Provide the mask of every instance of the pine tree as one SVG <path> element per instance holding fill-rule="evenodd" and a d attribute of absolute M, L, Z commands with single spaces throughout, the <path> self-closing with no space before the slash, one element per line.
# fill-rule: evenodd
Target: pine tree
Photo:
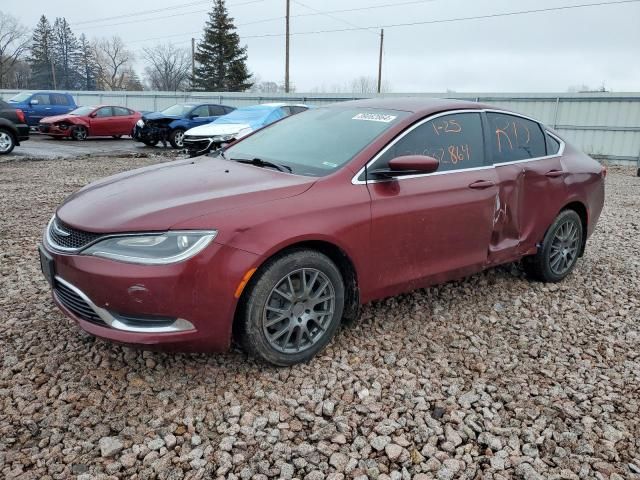
<path fill-rule="evenodd" d="M 53 29 L 54 39 L 52 51 L 56 70 L 57 88 L 66 90 L 78 88 L 80 83 L 80 76 L 79 67 L 81 55 L 79 43 L 65 18 L 56 18 Z"/>
<path fill-rule="evenodd" d="M 93 49 L 84 33 L 79 36 L 79 54 L 78 69 L 80 78 L 78 88 L 81 90 L 97 90 L 97 71 L 98 69 Z"/>
<path fill-rule="evenodd" d="M 249 89 L 252 85 L 246 63 L 247 57 L 247 46 L 240 47 L 240 39 L 233 21 L 227 11 L 224 0 L 214 0 L 213 8 L 205 25 L 203 41 L 199 43 L 195 57 L 198 63 L 193 80 L 194 89 L 208 91 L 243 91 Z"/>
<path fill-rule="evenodd" d="M 33 33 L 31 49 L 30 55 L 28 59 L 32 72 L 32 88 L 39 89 L 50 89 L 55 87 L 54 75 L 52 66 L 53 64 L 53 30 L 46 16 L 42 15 Z"/>

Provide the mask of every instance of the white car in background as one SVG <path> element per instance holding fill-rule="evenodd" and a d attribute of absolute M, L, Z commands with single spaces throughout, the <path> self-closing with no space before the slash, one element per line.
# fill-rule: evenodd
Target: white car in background
<path fill-rule="evenodd" d="M 243 137 L 256 130 L 283 118 L 292 115 L 305 111 L 311 107 L 302 104 L 268 103 L 239 108 L 228 114 L 221 117 L 210 123 L 192 128 L 185 132 L 184 145 L 187 151 L 192 157 L 206 154 L 224 144 L 229 143 Z"/>

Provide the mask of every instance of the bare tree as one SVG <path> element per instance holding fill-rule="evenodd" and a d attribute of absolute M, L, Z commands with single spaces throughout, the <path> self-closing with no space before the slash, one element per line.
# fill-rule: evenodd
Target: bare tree
<path fill-rule="evenodd" d="M 377 81 L 375 78 L 368 76 L 361 76 L 351 81 L 349 90 L 348 91 L 353 93 L 370 94 L 377 93 Z M 389 82 L 383 79 L 381 86 L 381 93 L 385 93 L 390 91 L 390 87 Z"/>
<path fill-rule="evenodd" d="M 190 52 L 188 49 L 178 48 L 172 44 L 168 43 L 166 44 L 159 44 L 153 47 L 143 49 L 144 57 L 148 64 L 145 70 L 146 78 L 149 85 L 153 90 L 170 91 L 175 91 L 186 90 L 190 86 L 191 64 Z"/>
<path fill-rule="evenodd" d="M 111 39 L 102 39 L 94 41 L 93 49 L 97 68 L 97 81 L 99 89 L 110 90 L 123 90 L 126 86 L 132 70 L 131 63 L 134 58 L 133 54 L 127 50 L 121 38 L 114 35 Z"/>
<path fill-rule="evenodd" d="M 8 78 L 13 68 L 28 48 L 29 38 L 28 30 L 13 16 L 0 12 L 0 89 L 8 85 Z"/>

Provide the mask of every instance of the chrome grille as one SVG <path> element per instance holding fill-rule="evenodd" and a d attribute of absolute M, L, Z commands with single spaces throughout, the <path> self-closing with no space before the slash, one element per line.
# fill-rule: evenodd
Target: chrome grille
<path fill-rule="evenodd" d="M 104 326 L 108 326 L 85 300 L 70 288 L 58 281 L 56 281 L 54 287 L 55 294 L 60 302 L 69 310 L 77 316 L 84 320 Z"/>
<path fill-rule="evenodd" d="M 85 247 L 99 238 L 104 235 L 78 230 L 73 228 L 65 224 L 56 217 L 54 217 L 48 227 L 48 239 L 54 248 L 58 247 L 64 250 L 78 250 Z"/>

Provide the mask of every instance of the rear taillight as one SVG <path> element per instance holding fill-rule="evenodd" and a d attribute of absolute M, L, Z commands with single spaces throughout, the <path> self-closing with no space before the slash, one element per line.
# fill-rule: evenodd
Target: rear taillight
<path fill-rule="evenodd" d="M 600 174 L 603 179 L 606 178 L 607 174 L 607 169 L 606 165 L 602 165 Z"/>
<path fill-rule="evenodd" d="M 24 113 L 21 109 L 16 109 L 16 113 L 19 121 L 22 123 L 26 123 L 26 121 Z"/>

